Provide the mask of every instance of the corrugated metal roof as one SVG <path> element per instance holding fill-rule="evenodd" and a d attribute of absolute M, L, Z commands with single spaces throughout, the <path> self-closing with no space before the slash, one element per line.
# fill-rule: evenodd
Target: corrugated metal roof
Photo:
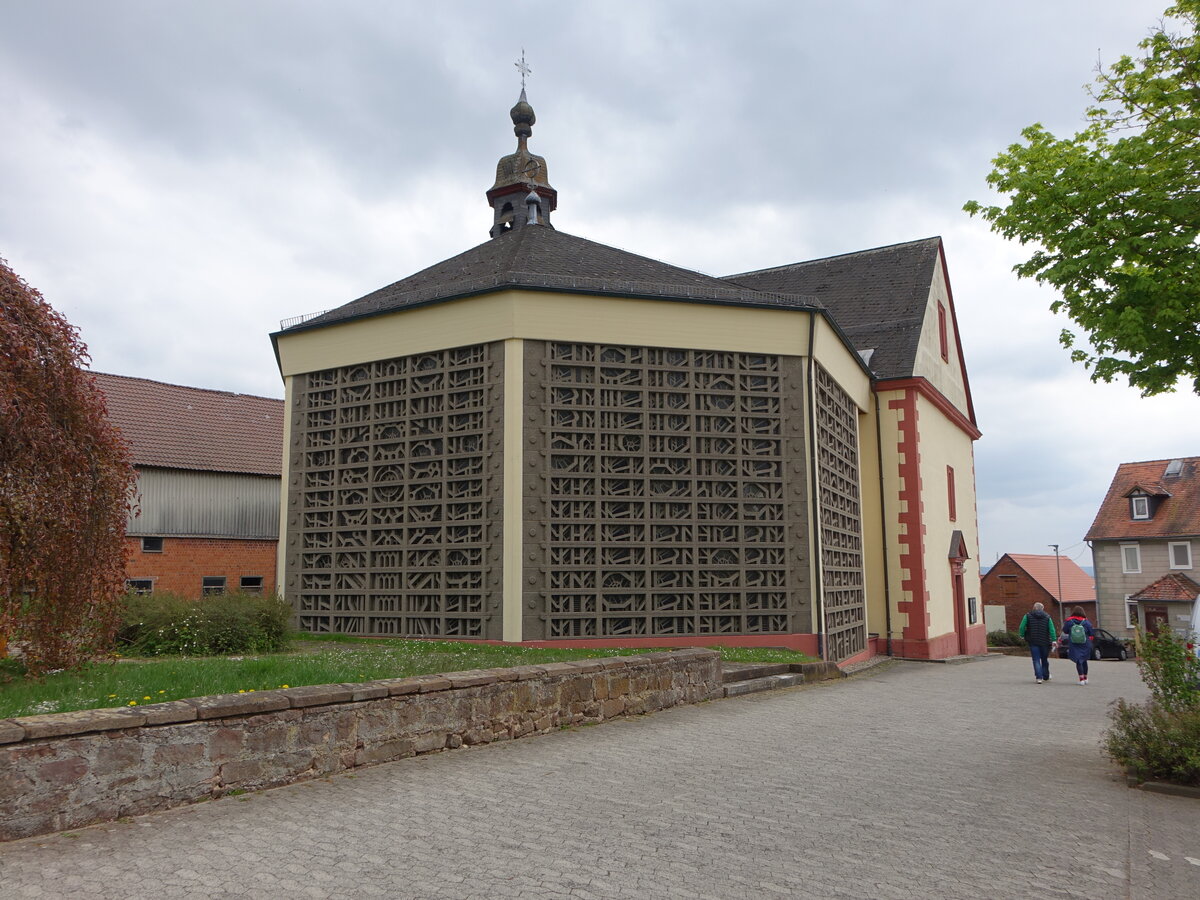
<path fill-rule="evenodd" d="M 1138 540 L 1200 535 L 1200 457 L 1180 458 L 1179 475 L 1166 475 L 1167 468 L 1173 461 L 1168 459 L 1120 464 L 1087 536 L 1086 540 Z M 1128 495 L 1139 485 L 1161 498 L 1149 519 L 1132 520 Z"/>
<path fill-rule="evenodd" d="M 282 467 L 284 407 L 283 400 L 168 384 L 144 379 L 93 372 L 106 401 L 109 418 L 117 426 L 130 447 L 134 464 L 140 466 L 280 476 Z"/>
<path fill-rule="evenodd" d="M 1068 605 L 1074 603 L 1093 602 L 1097 599 L 1094 579 L 1080 568 L 1072 559 L 1062 556 L 1057 557 L 1058 568 L 1056 570 L 1056 557 L 1052 555 L 1024 554 L 1005 554 L 1054 598 Z M 1061 573 L 1062 597 L 1059 597 L 1059 577 Z"/>

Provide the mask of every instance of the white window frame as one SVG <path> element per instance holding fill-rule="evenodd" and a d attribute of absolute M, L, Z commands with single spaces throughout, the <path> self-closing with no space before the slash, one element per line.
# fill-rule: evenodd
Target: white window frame
<path fill-rule="evenodd" d="M 1140 546 L 1136 543 L 1121 543 L 1120 548 L 1123 574 L 1140 574 L 1142 570 L 1141 566 L 1140 551 Z M 1127 554 L 1129 550 L 1133 550 L 1134 554 L 1134 568 L 1128 565 L 1129 560 Z"/>
<path fill-rule="evenodd" d="M 153 593 L 153 588 L 154 578 L 127 578 L 125 582 L 126 592 L 129 592 L 140 595 L 144 595 Z"/>
<path fill-rule="evenodd" d="M 1130 497 L 1131 507 L 1131 517 L 1135 520 L 1144 520 L 1150 518 L 1149 500 L 1149 496 L 1144 494 L 1137 494 Z"/>
<path fill-rule="evenodd" d="M 1173 570 L 1188 569 L 1192 569 L 1192 562 L 1191 543 L 1187 541 L 1181 542 L 1168 542 L 1168 553 L 1169 567 Z M 1185 562 L 1181 564 L 1176 562 L 1176 548 L 1184 548 L 1185 554 Z"/>
<path fill-rule="evenodd" d="M 1125 601 L 1126 623 L 1126 628 L 1135 630 L 1138 626 L 1138 605 L 1137 601 L 1130 600 L 1127 594 Z"/>

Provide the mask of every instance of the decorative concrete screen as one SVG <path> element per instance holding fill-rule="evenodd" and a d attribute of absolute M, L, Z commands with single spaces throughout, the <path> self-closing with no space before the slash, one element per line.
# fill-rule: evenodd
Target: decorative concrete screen
<path fill-rule="evenodd" d="M 500 499 L 502 495 L 502 346 L 488 343 L 298 375 L 294 384 L 288 537 L 288 591 L 303 631 L 433 637 L 500 638 Z"/>
<path fill-rule="evenodd" d="M 771 355 L 662 348 L 526 341 L 525 638 L 540 639 L 810 632 L 804 467 L 803 360 Z"/>
<path fill-rule="evenodd" d="M 858 409 L 852 400 L 824 369 L 817 364 L 815 378 L 816 435 L 822 558 L 823 598 L 827 655 L 829 659 L 843 660 L 866 649 L 865 607 L 858 455 Z"/>

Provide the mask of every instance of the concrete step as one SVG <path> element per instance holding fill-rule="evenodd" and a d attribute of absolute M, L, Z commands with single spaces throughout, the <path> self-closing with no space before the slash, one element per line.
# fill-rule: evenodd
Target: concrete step
<path fill-rule="evenodd" d="M 774 675 L 787 674 L 791 672 L 791 666 L 786 663 L 773 664 L 725 663 L 723 667 L 722 681 L 726 684 Z"/>
<path fill-rule="evenodd" d="M 727 683 L 724 688 L 725 697 L 731 697 L 803 684 L 805 680 L 802 673 L 785 673 L 753 678 Z"/>

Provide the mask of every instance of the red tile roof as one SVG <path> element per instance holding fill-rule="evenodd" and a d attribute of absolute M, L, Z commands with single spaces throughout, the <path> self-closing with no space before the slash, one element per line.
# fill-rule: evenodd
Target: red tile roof
<path fill-rule="evenodd" d="M 1005 554 L 1055 599 L 1068 605 L 1075 603 L 1096 602 L 1095 580 L 1079 567 L 1072 559 L 1062 556 L 1057 557 L 1059 567 L 1056 571 L 1056 557 L 1052 555 L 1018 554 Z M 1059 577 L 1061 573 L 1062 596 L 1059 598 Z"/>
<path fill-rule="evenodd" d="M 1124 463 L 1119 466 L 1105 498 L 1087 535 L 1086 540 L 1136 540 L 1200 535 L 1200 457 L 1183 458 L 1179 475 L 1165 475 L 1170 460 Z M 1169 495 L 1162 497 L 1149 520 L 1132 520 L 1128 494 L 1138 485 L 1154 487 Z"/>
<path fill-rule="evenodd" d="M 1192 602 L 1200 595 L 1200 584 L 1182 573 L 1173 573 L 1162 577 L 1136 593 L 1130 595 L 1129 600 L 1146 600 Z"/>
<path fill-rule="evenodd" d="M 93 373 L 106 399 L 109 417 L 117 425 L 131 449 L 134 465 L 142 466 L 280 476 L 282 464 L 284 407 L 283 400 L 174 385 L 132 377 Z"/>

